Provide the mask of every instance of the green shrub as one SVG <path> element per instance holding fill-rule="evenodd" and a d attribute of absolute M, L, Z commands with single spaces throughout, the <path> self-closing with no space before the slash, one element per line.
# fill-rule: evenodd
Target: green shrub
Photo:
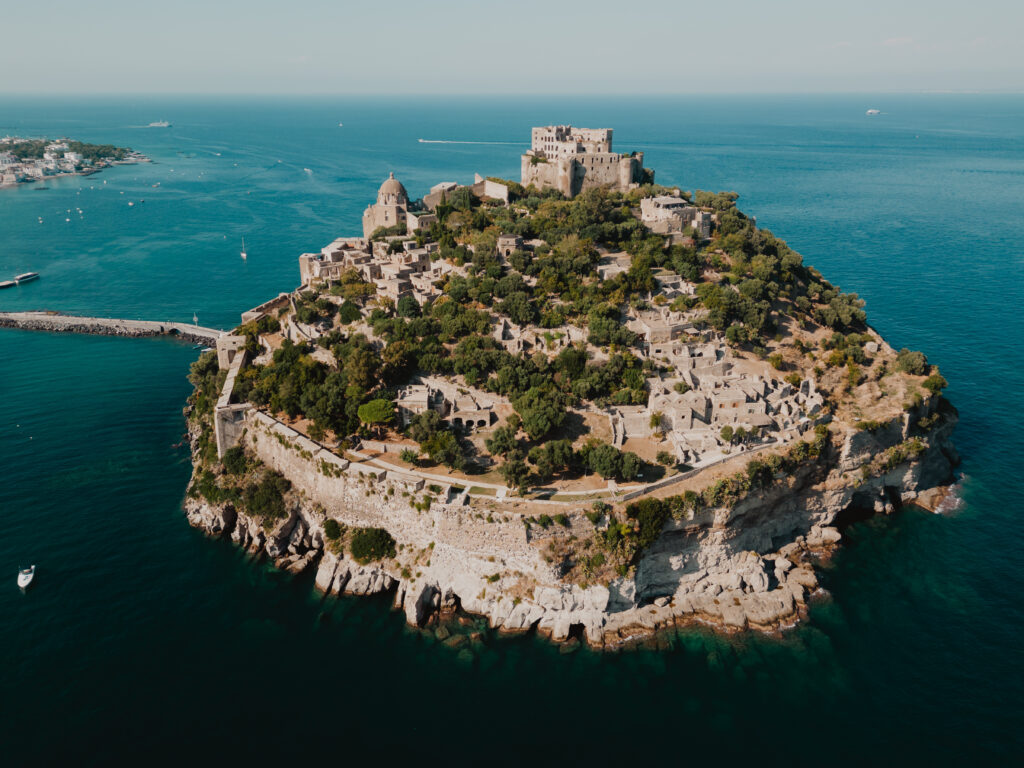
<path fill-rule="evenodd" d="M 922 386 L 934 395 L 940 393 L 948 384 L 947 380 L 939 373 L 935 372 L 929 376 L 922 382 Z"/>
<path fill-rule="evenodd" d="M 564 513 L 560 513 L 554 516 L 555 522 L 564 527 L 569 527 L 570 523 L 569 518 Z"/>
<path fill-rule="evenodd" d="M 243 504 L 245 508 L 251 515 L 267 520 L 285 518 L 286 512 L 283 495 L 291 486 L 290 481 L 280 474 L 272 471 L 266 471 L 260 481 L 248 485 L 243 494 Z"/>
<path fill-rule="evenodd" d="M 324 534 L 326 538 L 333 541 L 338 539 L 341 534 L 341 527 L 337 521 L 332 518 L 328 518 L 323 525 Z"/>
<path fill-rule="evenodd" d="M 366 564 L 372 561 L 396 557 L 396 543 L 393 537 L 384 528 L 357 528 L 353 531 L 350 543 L 350 551 L 354 560 L 361 564 Z"/>
<path fill-rule="evenodd" d="M 239 475 L 244 473 L 247 467 L 247 463 L 244 451 L 241 446 L 235 446 L 224 452 L 221 461 L 227 473 L 233 475 Z"/>
<path fill-rule="evenodd" d="M 902 348 L 898 353 L 896 363 L 898 369 L 907 373 L 914 375 L 924 375 L 928 369 L 928 364 L 925 355 L 919 351 L 912 351 L 906 348 Z"/>

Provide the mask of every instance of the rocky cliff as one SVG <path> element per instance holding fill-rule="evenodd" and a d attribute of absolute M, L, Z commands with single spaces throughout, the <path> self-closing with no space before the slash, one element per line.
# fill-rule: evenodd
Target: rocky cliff
<path fill-rule="evenodd" d="M 668 520 L 656 541 L 640 557 L 633 572 L 604 584 L 583 586 L 564 581 L 564 571 L 548 554 L 551 540 L 594 535 L 594 526 L 580 511 L 570 515 L 571 524 L 563 530 L 532 533 L 513 502 L 478 507 L 438 498 L 426 510 L 385 476 L 348 477 L 326 472 L 306 455 L 254 427 L 246 433 L 247 450 L 292 481 L 286 516 L 269 527 L 230 503 L 212 504 L 192 492 L 184 505 L 189 522 L 211 534 L 225 536 L 251 552 L 264 554 L 292 573 L 315 567 L 317 588 L 328 594 L 369 594 L 391 591 L 410 624 L 422 626 L 459 611 L 486 617 L 491 627 L 506 632 L 538 631 L 559 642 L 579 636 L 595 647 L 613 648 L 679 623 L 702 621 L 724 628 L 773 630 L 792 625 L 803 615 L 809 594 L 819 588 L 814 565 L 841 541 L 844 524 L 869 514 L 889 513 L 908 501 L 933 509 L 952 480 L 957 457 L 949 438 L 958 418 L 953 407 L 936 396 L 890 423 L 869 430 L 832 425 L 828 447 L 822 457 L 730 505 L 700 510 L 688 519 Z M 329 517 L 346 526 L 379 526 L 387 529 L 399 545 L 395 559 L 360 565 L 325 537 L 324 524 Z"/>

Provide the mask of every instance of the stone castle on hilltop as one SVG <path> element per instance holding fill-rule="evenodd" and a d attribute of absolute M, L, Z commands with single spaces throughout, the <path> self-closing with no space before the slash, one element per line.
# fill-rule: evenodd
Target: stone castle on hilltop
<path fill-rule="evenodd" d="M 643 167 L 643 152 L 620 154 L 612 151 L 612 129 L 593 129 L 575 128 L 570 125 L 532 127 L 531 148 L 521 158 L 521 185 L 556 189 L 570 199 L 584 190 L 599 187 L 608 187 L 617 191 L 624 191 L 643 183 L 653 183 L 654 172 Z"/>

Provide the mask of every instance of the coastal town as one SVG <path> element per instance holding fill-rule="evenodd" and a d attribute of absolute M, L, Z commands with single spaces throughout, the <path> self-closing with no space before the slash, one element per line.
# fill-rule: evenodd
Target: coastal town
<path fill-rule="evenodd" d="M 296 572 L 315 567 L 320 590 L 361 594 L 391 590 L 410 623 L 420 626 L 459 610 L 486 616 L 504 632 L 536 628 L 557 640 L 611 647 L 663 623 L 698 619 L 731 628 L 776 628 L 798 619 L 816 582 L 812 562 L 842 538 L 835 522 L 854 508 L 887 513 L 903 503 L 936 504 L 956 459 L 948 438 L 957 416 L 940 395 L 946 381 L 921 353 L 894 350 L 869 327 L 858 296 L 843 293 L 736 206 L 736 195 L 657 185 L 641 154 L 612 152 L 612 131 L 562 125 L 533 128 L 518 182 L 478 175 L 469 183 L 440 181 L 416 200 L 392 172 L 364 212 L 361 235 L 340 237 L 317 252 L 299 255 L 299 286 L 241 314 L 242 323 L 193 366 L 189 420 L 195 470 L 185 506 L 190 521 Z"/>
<path fill-rule="evenodd" d="M 0 187 L 11 187 L 25 183 L 41 182 L 51 178 L 73 175 L 90 175 L 110 166 L 145 162 L 149 162 L 149 158 L 130 149 L 106 145 L 89 144 L 65 138 L 53 140 L 6 136 L 0 138 Z"/>

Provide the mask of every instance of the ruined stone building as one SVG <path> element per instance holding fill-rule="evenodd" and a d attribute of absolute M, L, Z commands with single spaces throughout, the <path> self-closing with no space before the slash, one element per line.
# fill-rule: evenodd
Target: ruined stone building
<path fill-rule="evenodd" d="M 612 151 L 612 129 L 585 129 L 566 126 L 533 127 L 531 147 L 521 158 L 521 183 L 525 186 L 533 185 L 538 188 L 554 188 L 570 199 L 586 189 L 605 187 L 619 191 L 625 191 L 643 182 L 653 182 L 653 171 L 643 167 L 643 153 L 620 154 Z"/>
<path fill-rule="evenodd" d="M 684 197 L 666 195 L 641 199 L 641 220 L 652 232 L 663 234 L 679 234 L 692 227 L 699 239 L 710 238 L 712 214 L 691 205 Z"/>

